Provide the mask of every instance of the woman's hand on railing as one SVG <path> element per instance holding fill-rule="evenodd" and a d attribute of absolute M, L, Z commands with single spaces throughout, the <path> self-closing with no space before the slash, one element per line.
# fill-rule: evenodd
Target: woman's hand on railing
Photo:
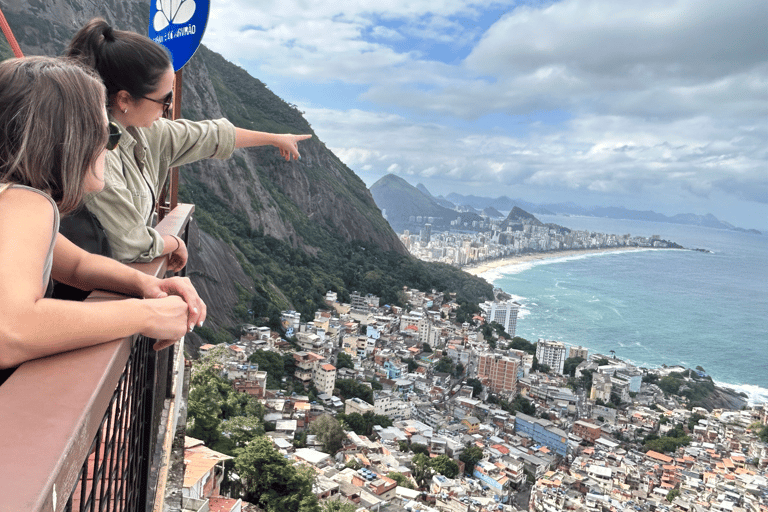
<path fill-rule="evenodd" d="M 191 332 L 195 325 L 202 326 L 207 314 L 207 309 L 205 304 L 200 297 L 189 279 L 185 277 L 173 277 L 165 279 L 150 278 L 146 283 L 143 290 L 143 296 L 146 298 L 164 298 L 170 296 L 176 296 L 181 297 L 186 304 L 187 312 L 186 330 Z M 157 336 L 158 339 L 170 339 L 170 336 Z M 174 339 L 180 338 L 184 333 L 182 333 Z"/>
<path fill-rule="evenodd" d="M 140 333 L 147 337 L 160 340 L 167 340 L 172 343 L 184 336 L 188 331 L 188 306 L 181 297 L 175 296 L 166 296 L 166 297 L 154 299 L 146 299 L 142 302 L 149 308 L 148 322 L 146 327 Z M 157 341 L 156 346 L 161 343 Z"/>
<path fill-rule="evenodd" d="M 168 255 L 168 271 L 177 272 L 184 268 L 188 259 L 188 251 L 185 242 L 179 237 L 174 236 L 173 238 L 177 241 L 178 245 L 176 249 Z"/>

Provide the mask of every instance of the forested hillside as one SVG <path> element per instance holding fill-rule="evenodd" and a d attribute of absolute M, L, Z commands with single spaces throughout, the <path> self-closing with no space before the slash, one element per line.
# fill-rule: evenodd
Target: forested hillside
<path fill-rule="evenodd" d="M 264 320 L 275 326 L 280 309 L 295 309 L 309 320 L 315 309 L 322 306 L 325 291 L 335 290 L 344 301 L 352 290 L 380 295 L 384 303 L 399 303 L 403 286 L 459 293 L 459 300 L 473 302 L 492 297 L 489 283 L 446 265 L 425 264 L 410 257 L 384 218 L 362 180 L 336 157 L 316 136 L 300 144 L 302 160 L 286 163 L 274 148 L 239 150 L 227 161 L 204 161 L 182 169 L 180 200 L 196 204 L 195 221 L 191 231 L 189 274 L 209 306 L 209 319 L 200 334 L 207 339 L 228 339 L 225 329 L 236 334 L 240 323 Z M 314 133 L 299 109 L 273 94 L 266 85 L 203 46 L 184 69 L 182 116 L 193 120 L 226 117 L 241 127 L 273 132 Z M 24 0 L 2 8 L 25 54 L 59 55 L 76 29 L 94 16 L 102 16 L 118 28 L 146 32 L 149 4 L 133 0 L 43 2 Z M 4 58 L 12 55 L 5 43 L 0 50 Z M 193 343 L 200 344 L 203 340 L 192 337 Z"/>

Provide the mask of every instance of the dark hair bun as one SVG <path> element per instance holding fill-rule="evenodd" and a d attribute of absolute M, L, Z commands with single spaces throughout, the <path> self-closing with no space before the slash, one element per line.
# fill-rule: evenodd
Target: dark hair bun
<path fill-rule="evenodd" d="M 105 23 L 105 26 L 103 30 L 102 34 L 106 41 L 110 42 L 114 42 L 115 41 L 115 37 L 114 33 L 113 28 Z"/>

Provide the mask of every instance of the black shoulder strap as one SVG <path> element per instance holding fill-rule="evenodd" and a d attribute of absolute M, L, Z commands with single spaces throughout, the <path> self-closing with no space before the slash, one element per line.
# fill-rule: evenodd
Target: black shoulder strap
<path fill-rule="evenodd" d="M 84 205 L 82 207 L 61 219 L 59 232 L 76 245 L 89 253 L 112 257 L 112 252 L 105 231 L 98 220 Z M 53 290 L 52 297 L 67 300 L 84 300 L 91 293 L 55 281 Z"/>

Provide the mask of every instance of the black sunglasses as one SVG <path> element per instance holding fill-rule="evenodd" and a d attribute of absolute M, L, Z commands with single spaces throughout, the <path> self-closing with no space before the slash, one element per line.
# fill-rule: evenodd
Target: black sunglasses
<path fill-rule="evenodd" d="M 109 122 L 108 127 L 109 134 L 108 139 L 106 145 L 106 150 L 114 150 L 118 146 L 122 133 L 119 128 L 118 125 L 113 122 Z"/>
<path fill-rule="evenodd" d="M 146 96 L 141 96 L 141 98 L 163 105 L 163 115 L 167 116 L 172 106 L 173 102 L 173 91 L 171 91 L 163 98 L 159 100 L 157 99 L 150 98 Z"/>

